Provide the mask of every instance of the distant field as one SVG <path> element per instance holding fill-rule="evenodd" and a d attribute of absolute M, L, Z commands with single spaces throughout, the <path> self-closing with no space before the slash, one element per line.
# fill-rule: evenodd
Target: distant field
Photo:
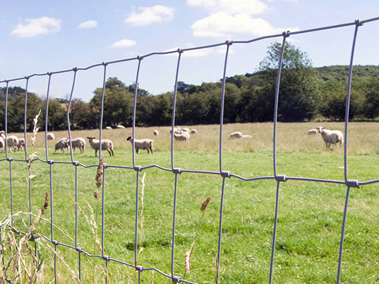
<path fill-rule="evenodd" d="M 311 182 L 289 181 L 281 185 L 279 216 L 274 271 L 274 283 L 336 283 L 338 254 L 346 186 Z M 272 180 L 247 182 L 234 178 L 226 179 L 221 260 L 221 283 L 268 283 L 275 200 L 276 182 Z M 201 204 L 208 196 L 212 197 L 205 214 L 192 256 L 191 270 L 184 279 L 200 283 L 215 283 L 218 227 L 222 178 L 218 175 L 184 173 L 178 176 L 178 191 L 175 254 L 175 275 L 184 276 L 184 254 L 191 246 L 199 221 Z M 379 186 L 375 184 L 351 189 L 346 231 L 342 270 L 342 283 L 379 283 Z M 146 267 L 155 267 L 170 275 L 173 200 L 175 175 L 152 167 L 144 171 L 145 177 L 142 244 L 143 250 L 138 256 L 138 264 Z M 306 131 L 321 125 L 320 123 L 278 123 L 278 173 L 290 176 L 344 180 L 343 148 L 337 147 L 327 150 L 320 135 L 308 136 Z M 136 171 L 108 168 L 105 172 L 105 254 L 129 263 L 134 264 L 134 234 Z M 226 124 L 223 130 L 223 170 L 245 177 L 273 176 L 272 149 L 272 123 Z M 379 123 L 351 123 L 349 128 L 348 167 L 349 178 L 365 181 L 379 178 Z M 198 129 L 198 134 L 191 136 L 189 142 L 175 142 L 174 167 L 185 169 L 219 171 L 219 126 L 214 125 L 188 127 Z M 74 165 L 53 164 L 54 222 L 65 234 L 54 228 L 54 239 L 74 246 L 74 204 Z M 136 128 L 136 138 L 154 138 L 154 155 L 148 155 L 143 151 L 136 155 L 136 164 L 143 166 L 157 164 L 170 169 L 171 163 L 169 127 Z M 78 205 L 90 217 L 90 211 L 86 201 L 98 213 L 98 230 L 101 238 L 101 199 L 98 203 L 94 197 L 96 168 L 78 167 Z M 115 144 L 115 156 L 110 158 L 105 151 L 105 164 L 132 166 L 131 144 L 125 138 L 132 133 L 129 128 L 120 130 L 103 130 L 103 138 L 111 139 Z M 28 212 L 27 163 L 12 162 L 13 212 Z M 50 170 L 47 164 L 37 161 L 32 164 L 32 202 L 34 214 L 42 206 L 45 192 L 50 190 Z M 10 213 L 9 163 L 3 160 L 0 164 L 0 215 L 1 220 Z M 104 261 L 82 258 L 82 283 L 104 283 Z M 79 214 L 78 245 L 90 253 L 101 254 L 83 214 Z M 111 262 L 109 266 L 110 283 L 136 283 L 136 275 L 133 269 Z M 78 252 L 59 246 L 58 251 L 77 274 Z M 74 154 L 74 159 L 86 165 L 99 163 L 88 143 L 84 155 Z M 142 283 L 173 283 L 157 273 L 142 272 Z M 45 284 L 53 279 L 51 253 L 45 250 Z M 28 155 L 37 150 L 45 160 L 44 133 L 39 132 L 36 147 L 28 147 Z M 70 161 L 70 154 L 54 154 L 54 141 L 49 141 L 49 159 L 56 161 Z M 58 283 L 67 283 L 71 273 L 58 260 Z M 235 130 L 251 135 L 253 139 L 227 140 L 228 135 Z M 36 231 L 50 237 L 50 223 L 42 221 Z M 98 131 L 72 131 L 72 137 L 98 136 Z M 322 123 L 326 128 L 344 130 L 344 123 Z M 26 230 L 22 221 L 28 222 L 28 215 L 15 218 L 17 227 Z M 13 158 L 24 158 L 24 152 L 8 153 Z M 55 131 L 56 140 L 69 134 Z M 50 207 L 43 216 L 50 221 Z M 160 136 L 153 136 L 153 129 L 159 129 Z M 6 155 L 0 152 L 0 159 Z"/>

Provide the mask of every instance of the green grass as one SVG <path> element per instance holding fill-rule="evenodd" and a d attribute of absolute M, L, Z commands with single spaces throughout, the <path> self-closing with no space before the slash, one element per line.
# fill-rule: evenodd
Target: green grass
<path fill-rule="evenodd" d="M 347 186 L 313 182 L 289 181 L 281 184 L 279 213 L 274 272 L 274 283 L 335 283 L 336 277 L 343 210 Z M 234 178 L 226 179 L 220 268 L 222 283 L 268 283 L 275 202 L 276 182 L 272 180 L 247 182 Z M 184 272 L 184 254 L 191 246 L 201 214 L 200 207 L 207 196 L 211 197 L 191 259 L 192 270 L 186 276 L 187 280 L 202 283 L 215 283 L 218 230 L 222 177 L 215 175 L 184 173 L 178 176 L 175 256 L 175 275 L 182 276 Z M 379 198 L 378 185 L 374 184 L 351 190 L 347 220 L 342 270 L 342 283 L 379 283 Z M 143 251 L 138 255 L 138 264 L 147 267 L 154 267 L 170 275 L 173 202 L 175 177 L 172 173 L 153 168 L 145 170 Z M 290 176 L 343 180 L 343 149 L 326 150 L 320 137 L 299 136 L 316 125 L 310 124 L 280 124 L 278 131 L 278 173 Z M 105 173 L 105 254 L 129 263 L 134 263 L 134 235 L 136 172 L 132 170 L 106 168 Z M 245 177 L 273 176 L 271 142 L 272 124 L 226 125 L 225 134 L 245 126 L 242 131 L 253 136 L 251 141 L 224 141 L 223 169 Z M 75 226 L 74 197 L 75 169 L 72 165 L 53 164 L 54 222 L 65 234 L 54 228 L 54 239 L 74 246 Z M 218 171 L 217 126 L 198 126 L 199 136 L 192 136 L 189 143 L 183 144 L 175 143 L 175 168 Z M 351 146 L 348 163 L 349 177 L 364 181 L 378 178 L 379 159 L 375 145 L 365 142 L 361 147 L 353 146 L 364 140 L 363 133 L 375 133 L 376 124 L 353 124 Z M 101 238 L 101 199 L 98 203 L 94 197 L 96 168 L 78 167 L 78 204 L 89 217 L 90 212 L 86 202 L 99 214 L 99 235 Z M 27 163 L 12 162 L 13 202 L 15 212 L 28 212 Z M 49 165 L 36 161 L 32 165 L 32 201 L 34 214 L 42 206 L 45 192 L 50 190 L 50 172 Z M 155 137 L 155 153 L 149 156 L 143 151 L 136 155 L 136 164 L 144 166 L 154 164 L 170 167 L 169 137 L 160 128 L 161 136 Z M 115 157 L 105 156 L 105 163 L 116 165 L 132 165 L 131 146 L 123 139 L 129 130 L 110 133 L 104 132 L 105 137 L 116 141 Z M 82 283 L 104 283 L 103 273 L 104 261 L 82 257 Z M 0 163 L 1 180 L 0 209 L 1 218 L 5 218 L 10 211 L 9 172 L 9 163 L 4 161 Z M 78 246 L 93 254 L 100 254 L 90 228 L 83 215 L 79 213 Z M 136 274 L 134 270 L 111 261 L 109 265 L 110 283 L 136 283 Z M 77 274 L 78 252 L 59 246 L 58 251 Z M 87 149 L 83 155 L 75 155 L 74 159 L 86 165 L 97 163 L 93 150 Z M 46 284 L 53 279 L 51 252 L 45 251 Z M 71 273 L 58 260 L 58 283 L 67 283 Z M 50 223 L 42 221 L 35 232 L 50 237 Z M 55 154 L 49 147 L 49 159 L 56 161 L 70 161 L 70 155 Z M 28 222 L 28 215 L 14 218 L 17 228 L 25 228 L 22 221 Z M 154 283 L 172 283 L 168 280 L 154 272 Z M 142 275 L 142 283 L 149 283 L 152 273 L 146 270 Z M 151 129 L 136 129 L 141 136 L 149 137 Z M 42 143 L 28 150 L 43 152 Z M 23 158 L 23 152 L 9 154 L 14 158 Z M 372 135 L 367 139 L 374 144 L 379 135 Z M 50 207 L 43 217 L 50 220 Z M 90 131 L 74 133 L 84 137 Z"/>

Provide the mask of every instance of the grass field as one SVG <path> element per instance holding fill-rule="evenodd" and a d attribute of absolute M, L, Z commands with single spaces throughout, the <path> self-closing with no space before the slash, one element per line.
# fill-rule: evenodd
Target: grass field
<path fill-rule="evenodd" d="M 346 194 L 346 185 L 298 181 L 289 181 L 281 184 L 279 213 L 274 272 L 274 283 L 335 283 L 344 203 Z M 268 283 L 275 202 L 276 182 L 272 180 L 246 182 L 236 178 L 226 179 L 220 270 L 221 283 Z M 186 280 L 202 283 L 215 283 L 219 216 L 222 182 L 222 177 L 218 175 L 184 173 L 178 176 L 175 258 L 175 275 L 183 277 L 184 271 L 184 254 L 189 249 L 197 231 L 201 215 L 200 206 L 208 196 L 212 198 L 206 210 L 191 258 L 191 271 L 186 274 Z M 359 189 L 351 188 L 346 230 L 342 270 L 342 283 L 379 283 L 379 188 L 376 183 Z M 143 201 L 143 231 L 139 230 L 143 249 L 138 255 L 138 264 L 147 267 L 154 267 L 170 275 L 173 202 L 175 174 L 154 168 L 141 172 L 140 179 L 146 173 Z M 306 131 L 321 125 L 318 123 L 279 123 L 277 142 L 278 148 L 277 161 L 278 173 L 288 176 L 344 180 L 343 146 L 327 150 L 320 135 L 308 136 Z M 119 260 L 134 264 L 134 235 L 136 171 L 108 167 L 105 171 L 105 209 L 104 246 L 105 254 Z M 222 169 L 247 178 L 273 175 L 272 148 L 272 123 L 224 125 Z M 351 123 L 349 129 L 348 152 L 348 178 L 366 181 L 379 178 L 379 123 Z M 53 163 L 54 222 L 59 228 L 54 228 L 54 239 L 73 246 L 75 234 L 75 166 Z M 195 126 L 198 131 L 188 142 L 175 142 L 174 167 L 185 169 L 219 171 L 219 125 Z M 154 155 L 148 155 L 142 150 L 136 157 L 136 164 L 143 166 L 157 164 L 167 168 L 171 167 L 169 127 L 161 127 L 159 136 L 153 137 L 153 128 L 136 128 L 136 138 L 154 138 Z M 88 168 L 78 167 L 78 204 L 87 217 L 91 217 L 89 203 L 98 219 L 98 234 L 101 239 L 101 201 L 94 198 L 96 167 Z M 28 163 L 12 162 L 13 212 L 28 212 Z M 132 166 L 131 144 L 124 139 L 131 134 L 131 129 L 103 130 L 103 138 L 112 139 L 115 144 L 115 156 L 110 158 L 105 151 L 105 164 Z M 36 161 L 31 164 L 33 214 L 43 205 L 46 191 L 50 191 L 50 165 Z M 104 283 L 104 260 L 82 257 L 82 283 Z M 95 243 L 91 228 L 83 214 L 79 212 L 78 246 L 92 254 L 101 254 Z M 10 213 L 9 163 L 3 160 L 0 164 L 1 179 L 0 216 L 3 220 Z M 110 261 L 109 268 L 109 283 L 137 283 L 135 270 Z M 58 251 L 74 272 L 78 273 L 78 252 L 58 245 Z M 74 154 L 74 159 L 86 165 L 99 163 L 88 143 L 84 154 Z M 42 247 L 45 258 L 45 284 L 53 280 L 52 253 Z M 142 273 L 142 283 L 173 283 L 159 274 L 146 271 Z M 71 282 L 71 271 L 58 259 L 58 283 Z M 37 150 L 45 160 L 44 135 L 42 131 L 37 136 L 36 147 L 28 147 L 28 155 Z M 48 158 L 55 161 L 70 161 L 70 154 L 54 154 L 54 142 L 49 141 Z M 253 139 L 239 140 L 227 140 L 228 134 L 237 130 L 250 135 Z M 50 237 L 50 222 L 41 220 L 35 232 Z M 29 215 L 15 216 L 16 228 L 27 230 L 22 222 L 28 223 Z M 72 137 L 98 136 L 98 131 L 74 131 Z M 343 130 L 343 123 L 326 123 L 326 128 Z M 24 158 L 24 152 L 8 153 L 14 158 Z M 56 132 L 56 139 L 68 136 L 67 132 Z M 50 207 L 42 217 L 50 221 Z M 140 194 L 139 214 L 142 211 Z M 2 152 L 0 158 L 6 157 Z"/>

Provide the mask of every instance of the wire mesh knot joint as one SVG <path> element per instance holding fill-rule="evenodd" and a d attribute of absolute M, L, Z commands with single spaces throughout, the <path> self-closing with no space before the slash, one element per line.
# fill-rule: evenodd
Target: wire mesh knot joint
<path fill-rule="evenodd" d="M 79 164 L 79 162 L 78 161 L 74 161 L 71 163 L 75 166 L 78 166 Z"/>
<path fill-rule="evenodd" d="M 141 166 L 134 166 L 134 168 L 133 169 L 138 172 L 141 172 L 143 170 Z"/>
<path fill-rule="evenodd" d="M 55 240 L 53 240 L 50 242 L 56 246 L 59 245 L 59 242 Z"/>
<path fill-rule="evenodd" d="M 103 169 L 107 169 L 108 168 L 108 164 L 104 163 L 103 164 Z"/>
<path fill-rule="evenodd" d="M 363 24 L 363 23 L 360 19 L 356 19 L 355 22 L 356 25 L 358 26 L 362 26 Z"/>
<path fill-rule="evenodd" d="M 230 46 L 234 43 L 233 42 L 232 40 L 228 40 L 224 43 L 228 46 Z"/>
<path fill-rule="evenodd" d="M 286 182 L 287 180 L 287 179 L 286 175 L 279 175 L 275 176 L 276 181 L 279 182 Z"/>
<path fill-rule="evenodd" d="M 109 261 L 110 260 L 110 256 L 107 256 L 105 255 L 101 257 L 106 261 Z"/>
<path fill-rule="evenodd" d="M 172 279 L 173 283 L 180 283 L 181 281 L 181 277 L 175 276 L 173 276 Z"/>
<path fill-rule="evenodd" d="M 142 272 L 143 272 L 144 269 L 143 266 L 137 266 L 135 267 L 137 271 Z"/>
<path fill-rule="evenodd" d="M 354 179 L 350 179 L 352 180 L 347 180 L 346 182 L 346 186 L 350 187 L 359 188 L 360 188 L 359 181 Z"/>
<path fill-rule="evenodd" d="M 8 161 L 11 162 L 13 161 L 13 158 L 11 157 L 9 157 L 5 159 Z"/>
<path fill-rule="evenodd" d="M 286 38 L 290 36 L 290 32 L 288 29 L 286 32 L 285 30 L 282 34 L 283 37 Z"/>
<path fill-rule="evenodd" d="M 222 177 L 226 178 L 230 178 L 231 176 L 231 172 L 229 171 L 223 171 L 220 173 Z"/>
<path fill-rule="evenodd" d="M 172 171 L 174 174 L 181 174 L 182 172 L 181 168 L 173 168 Z"/>
<path fill-rule="evenodd" d="M 80 253 L 84 252 L 83 251 L 83 249 L 79 247 L 76 247 L 75 250 Z"/>
<path fill-rule="evenodd" d="M 55 163 L 54 162 L 53 160 L 48 160 L 47 163 L 51 165 Z"/>

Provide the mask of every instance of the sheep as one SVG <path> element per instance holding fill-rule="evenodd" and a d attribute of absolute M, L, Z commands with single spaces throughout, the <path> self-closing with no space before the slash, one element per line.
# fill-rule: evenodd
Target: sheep
<path fill-rule="evenodd" d="M 117 125 L 116 127 L 119 129 L 123 129 L 126 128 L 122 125 Z"/>
<path fill-rule="evenodd" d="M 5 143 L 3 138 L 4 137 L 0 136 L 0 149 L 4 148 L 5 147 Z"/>
<path fill-rule="evenodd" d="M 12 136 L 7 136 L 7 146 L 9 147 L 13 147 L 13 150 L 15 153 L 18 147 L 19 142 L 19 138 L 17 136 L 11 135 Z M 0 138 L 1 136 L 4 142 L 5 140 L 5 133 L 4 131 L 0 131 Z M 5 142 L 4 145 L 5 147 Z"/>
<path fill-rule="evenodd" d="M 81 137 L 77 137 L 79 138 L 72 139 L 71 142 L 72 147 L 75 152 L 76 147 L 77 148 L 79 148 L 81 154 L 83 154 L 85 149 L 86 143 L 85 139 Z"/>
<path fill-rule="evenodd" d="M 54 140 L 55 138 L 54 134 L 50 132 L 50 133 L 47 134 L 47 140 Z"/>
<path fill-rule="evenodd" d="M 229 139 L 235 139 L 248 138 L 252 138 L 252 136 L 248 135 L 241 134 L 243 133 L 238 131 L 236 132 L 234 132 L 229 135 Z"/>
<path fill-rule="evenodd" d="M 157 136 L 159 135 L 159 131 L 158 130 L 154 130 L 153 133 L 156 137 Z"/>
<path fill-rule="evenodd" d="M 108 126 L 107 125 L 105 129 L 108 130 L 112 130 L 112 127 Z"/>
<path fill-rule="evenodd" d="M 321 134 L 323 139 L 325 143 L 327 148 L 330 148 L 331 143 L 332 144 L 337 145 L 335 144 L 340 143 L 340 148 L 342 145 L 342 143 L 344 143 L 343 133 L 341 131 L 337 130 L 328 130 L 324 128 L 326 127 L 318 127 L 317 129 L 320 134 Z"/>
<path fill-rule="evenodd" d="M 54 154 L 55 154 L 57 150 L 61 150 L 61 153 L 62 151 L 64 155 L 64 150 L 66 147 L 68 151 L 69 143 L 69 142 L 67 138 L 63 138 L 61 139 L 60 140 L 56 142 L 55 146 L 55 150 Z"/>
<path fill-rule="evenodd" d="M 25 142 L 24 138 L 19 138 L 19 142 L 17 146 L 18 150 L 19 151 L 23 150 L 25 146 Z"/>
<path fill-rule="evenodd" d="M 186 133 L 178 134 L 174 133 L 174 136 L 175 140 L 180 141 L 188 141 L 190 137 L 189 133 L 185 132 Z"/>
<path fill-rule="evenodd" d="M 192 129 L 190 133 L 193 134 L 191 135 L 197 134 L 197 130 L 196 129 Z"/>
<path fill-rule="evenodd" d="M 130 141 L 132 145 L 134 140 L 135 148 L 137 155 L 139 150 L 140 149 L 146 149 L 148 154 L 149 154 L 149 149 L 153 154 L 153 146 L 154 140 L 148 139 L 135 139 L 133 137 L 129 136 L 127 139 L 127 141 Z"/>
<path fill-rule="evenodd" d="M 317 129 L 310 129 L 307 134 L 309 135 L 313 135 L 317 134 L 318 130 L 317 132 Z"/>
<path fill-rule="evenodd" d="M 182 128 L 182 132 L 190 133 L 190 129 L 188 128 Z"/>
<path fill-rule="evenodd" d="M 177 128 L 174 128 L 174 134 L 182 134 L 183 133 L 181 128 L 180 127 L 179 125 Z M 172 134 L 172 129 L 170 129 L 170 134 Z"/>
<path fill-rule="evenodd" d="M 113 148 L 114 144 L 111 140 L 107 139 L 102 139 L 101 144 L 101 150 L 107 150 L 110 156 L 114 155 L 114 153 Z M 96 139 L 94 138 L 96 137 L 87 137 L 87 139 L 89 139 L 90 146 L 95 150 L 95 156 L 97 156 L 97 152 L 99 149 L 99 145 L 100 141 Z"/>

